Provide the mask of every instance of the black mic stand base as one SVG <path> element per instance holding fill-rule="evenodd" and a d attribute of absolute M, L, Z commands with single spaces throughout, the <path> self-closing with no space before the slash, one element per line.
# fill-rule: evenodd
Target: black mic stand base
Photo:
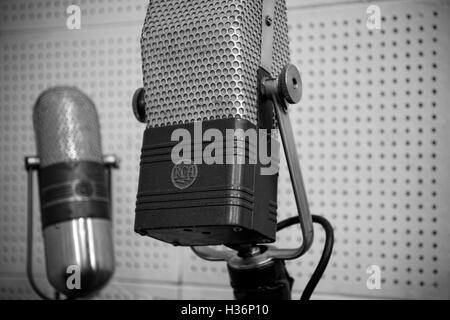
<path fill-rule="evenodd" d="M 33 291 L 43 300 L 52 300 L 52 298 L 47 296 L 38 286 L 35 280 L 33 273 L 33 219 L 33 171 L 40 171 L 40 158 L 36 156 L 27 156 L 24 160 L 28 178 L 27 185 L 27 241 L 26 264 L 26 271 L 28 280 Z M 103 157 L 103 165 L 105 169 L 108 188 L 108 196 L 111 203 L 112 195 L 112 169 L 117 169 L 119 166 L 119 161 L 117 157 L 113 155 L 108 155 Z M 62 293 L 55 289 L 54 294 L 54 300 L 59 300 Z M 71 299 L 71 297 L 67 297 L 67 299 Z"/>
<path fill-rule="evenodd" d="M 228 272 L 230 277 L 230 281 L 234 294 L 236 300 L 291 300 L 291 293 L 294 280 L 287 271 L 284 260 L 271 260 L 256 267 L 245 269 L 234 268 L 228 264 Z"/>

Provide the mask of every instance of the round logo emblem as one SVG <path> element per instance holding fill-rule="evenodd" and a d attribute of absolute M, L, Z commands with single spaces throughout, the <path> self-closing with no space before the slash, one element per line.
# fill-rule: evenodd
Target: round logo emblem
<path fill-rule="evenodd" d="M 94 191 L 93 185 L 88 181 L 79 181 L 75 186 L 75 191 L 77 195 L 84 197 L 90 197 L 93 195 Z"/>
<path fill-rule="evenodd" d="M 198 169 L 197 165 L 188 160 L 184 160 L 177 164 L 172 168 L 171 175 L 171 179 L 174 186 L 180 189 L 185 189 L 192 185 L 195 181 L 197 177 L 198 173 Z"/>

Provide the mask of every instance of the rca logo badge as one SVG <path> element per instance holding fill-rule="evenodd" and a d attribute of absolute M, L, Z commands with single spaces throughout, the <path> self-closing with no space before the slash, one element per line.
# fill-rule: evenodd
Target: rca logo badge
<path fill-rule="evenodd" d="M 81 274 L 80 267 L 77 265 L 71 265 L 67 267 L 66 273 L 69 274 L 69 275 L 66 281 L 66 285 L 69 290 L 72 290 L 77 289 L 77 290 L 81 289 Z"/>
<path fill-rule="evenodd" d="M 192 185 L 196 179 L 198 174 L 198 169 L 197 165 L 193 163 L 189 160 L 184 160 L 176 164 L 172 169 L 171 174 L 171 178 L 173 185 L 179 189 L 185 189 Z"/>

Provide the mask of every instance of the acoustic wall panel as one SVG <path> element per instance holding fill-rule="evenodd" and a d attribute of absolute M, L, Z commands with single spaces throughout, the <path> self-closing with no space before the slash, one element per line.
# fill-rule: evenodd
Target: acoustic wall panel
<path fill-rule="evenodd" d="M 38 299 L 37 295 L 33 292 L 26 278 L 22 276 L 9 275 L 7 277 L 3 275 L 0 279 L 0 296 L 2 300 L 33 300 Z M 42 278 L 36 278 L 36 282 L 40 289 L 49 297 L 53 297 L 53 292 L 50 286 L 46 280 Z"/>

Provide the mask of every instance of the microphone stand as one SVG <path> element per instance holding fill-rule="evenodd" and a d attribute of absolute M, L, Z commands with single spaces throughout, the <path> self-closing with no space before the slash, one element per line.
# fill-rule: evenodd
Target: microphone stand
<path fill-rule="evenodd" d="M 26 271 L 28 280 L 33 291 L 43 300 L 52 300 L 52 298 L 48 297 L 38 286 L 34 278 L 33 271 L 33 237 L 34 239 L 33 230 L 33 211 L 34 213 L 33 204 L 33 172 L 40 170 L 40 159 L 36 156 L 28 156 L 24 158 L 25 165 L 25 169 L 27 172 L 27 239 L 26 264 Z M 110 207 L 112 213 L 112 169 L 116 169 L 119 168 L 119 159 L 114 155 L 107 155 L 102 158 L 106 172 L 106 175 L 108 187 L 108 194 L 110 201 Z M 54 295 L 54 300 L 59 300 L 61 293 L 55 290 Z"/>

